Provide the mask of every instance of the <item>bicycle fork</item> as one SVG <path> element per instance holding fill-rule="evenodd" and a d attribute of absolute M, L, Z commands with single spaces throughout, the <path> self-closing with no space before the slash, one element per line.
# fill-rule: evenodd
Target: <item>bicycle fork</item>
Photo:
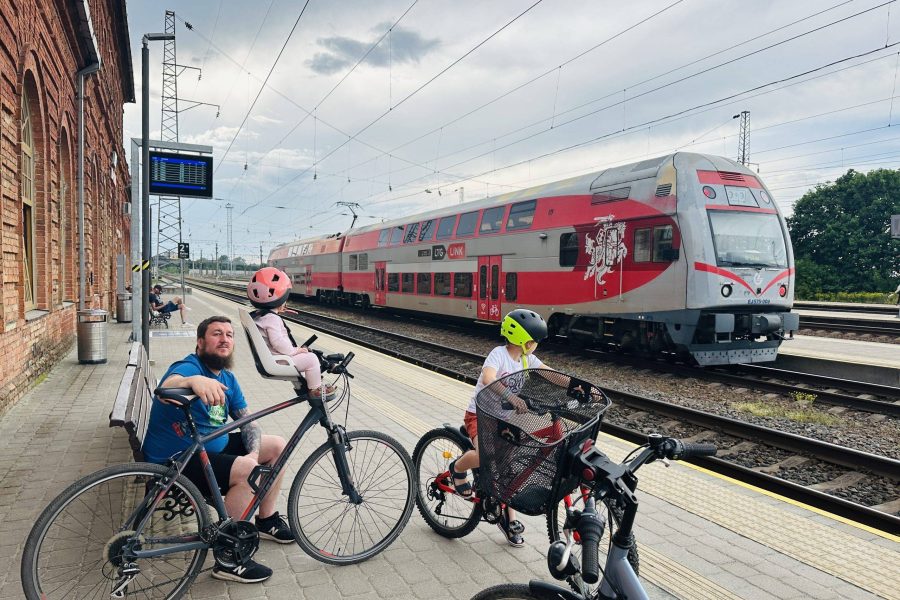
<path fill-rule="evenodd" d="M 340 425 L 332 425 L 329 437 L 332 448 L 332 453 L 338 475 L 341 483 L 342 493 L 348 497 L 350 503 L 358 505 L 362 503 L 363 499 L 356 488 L 349 465 L 347 457 L 347 453 L 352 449 L 344 427 Z"/>

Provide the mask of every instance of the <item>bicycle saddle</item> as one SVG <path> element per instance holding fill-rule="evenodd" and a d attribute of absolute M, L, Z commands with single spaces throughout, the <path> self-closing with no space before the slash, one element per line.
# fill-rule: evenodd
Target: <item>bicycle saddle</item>
<path fill-rule="evenodd" d="M 163 402 L 177 406 L 184 407 L 189 405 L 198 398 L 191 388 L 168 388 L 158 387 L 154 392 L 159 399 Z"/>

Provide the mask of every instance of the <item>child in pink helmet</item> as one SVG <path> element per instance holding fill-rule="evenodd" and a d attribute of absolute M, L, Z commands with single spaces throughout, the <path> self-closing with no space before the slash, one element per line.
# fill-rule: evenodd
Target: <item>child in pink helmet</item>
<path fill-rule="evenodd" d="M 291 292 L 292 284 L 287 274 L 275 267 L 264 267 L 254 274 L 247 287 L 247 296 L 257 310 L 250 314 L 272 353 L 291 357 L 295 367 L 305 378 L 309 391 L 309 397 L 321 398 L 323 394 L 322 378 L 318 357 L 304 347 L 298 347 L 280 315 L 286 310 L 285 304 Z M 327 400 L 334 396 L 335 391 L 332 386 L 325 386 L 324 393 Z"/>

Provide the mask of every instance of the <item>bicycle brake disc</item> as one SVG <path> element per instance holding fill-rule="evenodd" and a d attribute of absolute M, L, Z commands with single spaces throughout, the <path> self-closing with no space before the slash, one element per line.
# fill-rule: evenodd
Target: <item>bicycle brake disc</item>
<path fill-rule="evenodd" d="M 215 539 L 212 544 L 213 554 L 216 561 L 222 568 L 231 569 L 248 563 L 259 547 L 259 532 L 255 525 L 248 521 L 232 521 L 222 525 L 218 531 Z"/>

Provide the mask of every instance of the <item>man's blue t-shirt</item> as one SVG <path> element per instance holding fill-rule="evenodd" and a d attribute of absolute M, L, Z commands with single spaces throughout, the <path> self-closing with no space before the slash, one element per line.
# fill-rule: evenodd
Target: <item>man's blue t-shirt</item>
<path fill-rule="evenodd" d="M 196 354 L 190 354 L 183 359 L 172 364 L 159 382 L 163 382 L 172 375 L 187 377 L 199 375 L 215 379 L 225 385 L 226 404 L 219 406 L 208 406 L 199 399 L 191 404 L 191 413 L 201 435 L 207 435 L 225 424 L 228 415 L 247 406 L 246 401 L 232 371 L 222 369 L 217 376 L 204 365 Z M 163 403 L 154 395 L 147 433 L 143 446 L 143 452 L 147 461 L 163 464 L 173 455 L 186 449 L 193 443 L 182 409 L 172 405 Z M 224 435 L 205 444 L 207 451 L 213 453 L 221 452 L 227 443 L 228 436 Z"/>

